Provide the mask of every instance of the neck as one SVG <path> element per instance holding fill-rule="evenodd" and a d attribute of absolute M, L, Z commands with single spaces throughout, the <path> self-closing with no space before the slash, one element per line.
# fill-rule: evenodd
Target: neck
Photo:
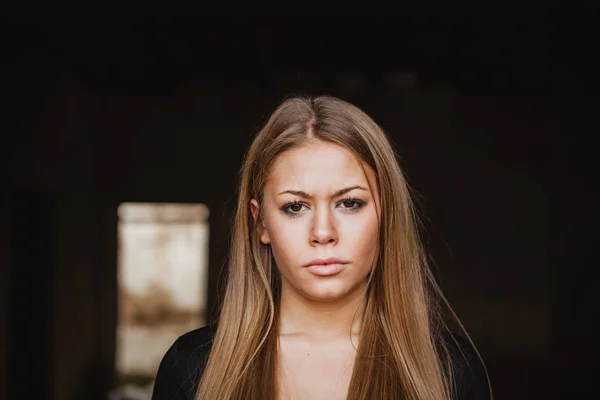
<path fill-rule="evenodd" d="M 300 335 L 312 338 L 331 338 L 346 336 L 351 332 L 353 336 L 360 334 L 361 323 L 366 301 L 365 285 L 360 286 L 342 298 L 327 301 L 310 299 L 282 282 L 282 288 L 280 306 L 280 318 L 279 335 Z"/>

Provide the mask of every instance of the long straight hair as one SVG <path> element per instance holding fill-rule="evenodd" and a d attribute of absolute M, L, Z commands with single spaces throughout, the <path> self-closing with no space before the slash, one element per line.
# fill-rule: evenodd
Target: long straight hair
<path fill-rule="evenodd" d="M 298 96 L 285 99 L 274 111 L 254 138 L 242 165 L 237 207 L 233 227 L 224 294 L 220 306 L 217 328 L 209 358 L 198 387 L 196 400 L 277 399 L 278 391 L 276 373 L 278 341 L 279 305 L 281 282 L 270 247 L 261 242 L 255 221 L 250 212 L 250 201 L 253 197 L 261 203 L 263 189 L 274 161 L 286 151 L 314 140 L 333 142 L 347 149 L 374 170 L 380 202 L 378 249 L 368 281 L 361 333 L 347 398 L 354 400 L 378 399 L 449 400 L 453 390 L 452 365 L 447 351 L 440 337 L 444 325 L 440 305 L 447 307 L 457 320 L 435 281 L 427 264 L 418 230 L 418 221 L 409 186 L 399 165 L 396 154 L 384 132 L 367 114 L 352 104 L 330 96 L 314 97 Z"/>

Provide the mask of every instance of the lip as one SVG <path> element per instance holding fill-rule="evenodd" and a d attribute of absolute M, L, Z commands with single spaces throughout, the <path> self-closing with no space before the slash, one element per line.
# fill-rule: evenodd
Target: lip
<path fill-rule="evenodd" d="M 337 259 L 337 258 L 330 257 L 328 258 L 321 258 L 313 260 L 303 267 L 310 272 L 316 275 L 324 276 L 336 274 L 343 269 L 344 264 L 348 262 Z"/>
<path fill-rule="evenodd" d="M 318 265 L 323 266 L 323 265 L 338 264 L 346 264 L 347 262 L 338 259 L 333 257 L 330 257 L 326 258 L 318 258 L 311 261 L 304 266 L 307 267 Z"/>

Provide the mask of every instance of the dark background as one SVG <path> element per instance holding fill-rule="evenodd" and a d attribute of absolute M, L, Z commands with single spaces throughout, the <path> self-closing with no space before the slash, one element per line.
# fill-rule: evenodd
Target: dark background
<path fill-rule="evenodd" d="M 202 202 L 210 208 L 209 305 L 215 305 L 217 276 L 226 258 L 231 214 L 236 198 L 237 173 L 251 138 L 269 113 L 288 93 L 335 94 L 363 108 L 390 134 L 413 189 L 417 190 L 425 223 L 425 236 L 441 285 L 485 358 L 497 399 L 576 398 L 592 387 L 592 325 L 596 314 L 590 295 L 599 286 L 590 273 L 591 253 L 596 241 L 587 228 L 599 196 L 590 182 L 595 152 L 587 137 L 595 131 L 589 63 L 594 56 L 586 26 L 556 14 L 552 19 L 461 21 L 407 24 L 408 19 L 358 19 L 339 22 L 306 18 L 238 22 L 105 20 L 6 21 L 3 27 L 3 89 L 5 121 L 2 130 L 2 210 L 0 232 L 1 289 L 1 398 L 102 399 L 114 383 L 117 206 L 122 202 Z"/>

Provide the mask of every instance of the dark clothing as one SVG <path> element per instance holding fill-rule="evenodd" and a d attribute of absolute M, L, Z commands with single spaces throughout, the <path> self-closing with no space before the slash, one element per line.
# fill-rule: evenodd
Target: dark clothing
<path fill-rule="evenodd" d="M 157 375 L 153 391 L 152 400 L 195 400 L 195 393 L 208 359 L 212 345 L 212 339 L 216 330 L 214 326 L 207 326 L 189 332 L 178 338 L 166 353 L 161 362 Z M 455 366 L 456 400 L 487 400 L 491 397 L 489 392 L 487 379 L 484 368 L 468 340 L 458 337 L 458 346 L 451 338 L 447 342 L 448 347 Z"/>

